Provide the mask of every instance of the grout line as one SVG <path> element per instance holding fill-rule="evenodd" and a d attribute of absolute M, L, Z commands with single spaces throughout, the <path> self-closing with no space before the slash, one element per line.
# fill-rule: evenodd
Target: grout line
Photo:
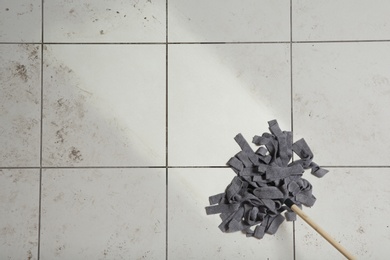
<path fill-rule="evenodd" d="M 293 104 L 294 106 L 293 99 L 293 60 L 292 62 L 293 57 L 292 52 L 293 44 L 292 15 L 293 14 L 292 9 L 292 0 L 290 0 L 290 45 L 289 43 L 290 49 L 290 106 L 291 112 L 290 110 L 291 122 L 291 131 L 293 136 L 294 130 L 294 109 Z M 296 260 L 296 238 L 295 225 L 295 221 L 293 221 L 293 232 L 292 236 L 293 248 L 293 259 Z M 294 161 L 294 152 L 292 155 L 292 161 Z M 294 140 L 294 135 L 292 139 Z"/>
<path fill-rule="evenodd" d="M 320 167 L 327 168 L 374 168 L 372 169 L 377 168 L 390 168 L 390 166 L 382 165 L 365 166 L 364 165 L 350 166 L 328 166 L 324 165 L 326 166 L 322 166 Z"/>
<path fill-rule="evenodd" d="M 143 168 L 165 169 L 167 167 L 165 166 L 48 166 L 46 167 L 41 167 L 44 169 L 130 169 L 134 168 L 138 169 Z"/>
<path fill-rule="evenodd" d="M 240 44 L 291 44 L 289 43 L 296 44 L 311 44 L 316 43 L 316 44 L 339 43 L 380 43 L 384 42 L 386 43 L 390 42 L 390 39 L 380 40 L 312 40 L 306 41 L 302 40 L 292 41 L 291 39 L 288 41 L 263 41 L 255 42 L 257 41 L 249 42 L 45 42 L 45 44 L 58 45 L 177 45 L 181 44 L 186 45 L 201 44 L 199 45 L 206 44 L 204 45 L 233 44 L 231 45 Z M 40 42 L 0 42 L 0 45 L 25 44 L 40 44 Z"/>
<path fill-rule="evenodd" d="M 42 0 L 41 3 L 41 41 L 40 45 L 41 49 L 40 84 L 41 89 L 40 98 L 41 103 L 40 106 L 40 147 L 39 180 L 39 190 L 38 213 L 39 211 L 38 218 L 38 236 L 37 255 L 37 259 L 39 260 L 41 252 L 40 250 L 41 244 L 41 225 L 42 221 L 41 217 L 42 209 L 42 179 L 43 170 L 42 166 L 43 158 L 43 90 L 44 92 L 43 79 L 44 73 L 43 71 L 44 67 L 43 62 L 44 64 L 44 0 Z"/>
<path fill-rule="evenodd" d="M 229 166 L 168 166 L 168 168 L 173 168 L 171 169 L 179 168 L 177 169 L 192 168 L 232 168 Z"/>
<path fill-rule="evenodd" d="M 293 73 L 292 50 L 293 45 L 292 42 L 292 0 L 290 0 L 290 43 L 289 41 L 290 47 L 290 106 L 291 112 L 290 110 L 291 116 L 291 132 L 294 133 L 293 110 Z"/>
<path fill-rule="evenodd" d="M 143 169 L 147 168 L 158 169 L 183 169 L 189 168 L 214 169 L 232 168 L 229 166 L 57 166 L 44 166 L 40 167 L 0 167 L 0 170 L 4 170 L 27 169 L 36 169 L 40 170 L 51 169 Z M 390 168 L 390 165 L 380 165 L 366 166 L 362 165 L 354 166 L 333 166 L 321 165 L 321 167 L 326 168 L 333 168 L 335 169 L 340 168 L 371 169 L 386 169 Z"/>
<path fill-rule="evenodd" d="M 45 42 L 45 44 L 56 45 L 166 45 L 166 42 Z"/>
<path fill-rule="evenodd" d="M 287 44 L 291 42 L 289 41 L 262 41 L 258 42 L 254 41 L 255 42 L 170 42 L 167 44 L 174 45 L 185 45 L 204 44 L 216 45 L 220 44 L 233 44 L 231 45 L 240 44 Z"/>
<path fill-rule="evenodd" d="M 386 42 L 390 42 L 389 38 L 384 40 L 317 40 L 299 41 L 292 41 L 292 43 L 296 43 L 298 44 L 303 43 L 301 44 L 314 43 L 375 43 Z"/>
<path fill-rule="evenodd" d="M 168 73 L 169 51 L 168 18 L 168 0 L 166 0 L 165 12 L 166 32 L 165 39 L 166 61 L 165 65 L 166 67 L 165 74 L 166 72 L 165 79 L 165 114 L 166 112 L 165 118 L 165 122 L 166 130 L 165 128 L 166 148 L 166 152 L 165 171 L 166 182 L 165 186 L 166 186 L 165 196 L 166 196 L 165 200 L 166 204 L 165 221 L 166 226 L 165 229 L 166 233 L 165 234 L 166 245 L 165 252 L 165 256 L 166 260 L 170 259 L 169 258 L 168 241 L 169 237 L 168 232 L 169 234 L 169 226 L 168 222 L 169 212 L 169 198 L 168 200 L 169 190 L 168 186 L 169 178 L 169 172 L 168 168 L 169 162 L 168 152 L 169 136 L 168 129 L 169 131 L 169 123 L 168 118 L 169 120 L 168 108 L 169 108 L 168 104 L 169 100 L 168 95 Z"/>
<path fill-rule="evenodd" d="M 293 221 L 293 259 L 296 260 L 296 233 L 295 229 L 296 225 L 296 221 Z"/>
<path fill-rule="evenodd" d="M 21 44 L 32 45 L 36 44 L 34 45 L 39 45 L 42 43 L 40 42 L 0 42 L 0 45 L 19 45 Z"/>
<path fill-rule="evenodd" d="M 0 167 L 0 170 L 8 170 L 23 169 L 38 169 L 39 171 L 40 167 L 39 166 L 35 167 L 18 167 L 14 166 L 16 167 Z"/>

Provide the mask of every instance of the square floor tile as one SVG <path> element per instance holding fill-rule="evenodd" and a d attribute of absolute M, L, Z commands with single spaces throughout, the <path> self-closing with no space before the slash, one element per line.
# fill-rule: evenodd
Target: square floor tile
<path fill-rule="evenodd" d="M 44 26 L 45 30 L 44 34 L 46 42 L 165 42 L 166 28 L 166 5 L 164 0 L 140 0 L 134 1 L 98 0 L 88 2 L 56 0 L 45 1 L 45 22 Z"/>
<path fill-rule="evenodd" d="M 292 1 L 292 22 L 293 40 L 302 41 L 341 40 L 386 40 L 390 39 L 390 29 L 389 31 L 390 18 L 389 14 L 390 10 L 390 5 L 389 1 L 383 0 L 363 1 L 365 0 L 346 0 L 341 1 L 333 0 L 322 0 L 318 1 L 302 0 Z"/>
<path fill-rule="evenodd" d="M 37 259 L 38 241 L 39 197 L 39 170 L 34 169 L 6 170 L 4 169 L 0 171 L 0 210 L 1 214 L 0 221 L 0 259 L 28 259 L 30 260 Z"/>
<path fill-rule="evenodd" d="M 285 44 L 267 44 L 251 45 L 174 45 L 169 47 L 169 150 L 169 165 L 224 165 L 240 149 L 233 139 L 240 131 L 250 143 L 253 136 L 268 131 L 267 120 L 278 119 L 283 130 L 288 130 L 290 126 L 290 79 L 289 46 Z"/>
<path fill-rule="evenodd" d="M 279 228 L 278 232 L 274 235 L 265 235 L 263 239 L 248 238 L 240 232 L 232 233 L 222 233 L 218 227 L 221 221 L 219 215 L 214 215 L 206 216 L 205 207 L 209 205 L 208 197 L 223 192 L 234 176 L 234 172 L 230 169 L 226 168 L 224 169 L 188 168 L 186 169 L 169 169 L 168 196 L 168 225 L 169 229 L 168 238 L 168 258 L 173 260 L 180 259 L 192 259 L 196 260 L 205 259 L 284 259 L 293 259 L 293 250 L 292 223 L 284 222 Z"/>
<path fill-rule="evenodd" d="M 40 146 L 41 90 L 41 84 L 40 80 L 41 70 L 41 50 L 39 45 L 23 44 L 18 45 L 0 45 L 0 123 L 0 145 L 3 149 L 0 150 L 0 167 L 7 167 L 30 166 L 39 166 L 40 162 Z"/>
<path fill-rule="evenodd" d="M 42 13 L 41 0 L 20 0 L 16 1 L 12 0 L 2 0 L 0 3 L 0 42 L 40 42 L 42 33 L 41 18 Z"/>
<path fill-rule="evenodd" d="M 165 46 L 134 45 L 47 45 L 44 54 L 44 97 L 43 162 L 44 166 L 69 166 L 73 165 L 96 166 L 136 166 L 165 165 Z"/>
<path fill-rule="evenodd" d="M 62 169 L 43 170 L 42 193 L 41 242 L 40 259 L 161 259 L 165 254 L 165 213 L 165 169 L 131 169 L 86 169 L 80 170 Z"/>
<path fill-rule="evenodd" d="M 286 0 L 269 0 L 221 1 L 223 0 L 211 1 L 204 0 L 192 1 L 173 0 L 169 2 L 169 41 L 174 42 L 220 42 L 231 41 L 236 42 L 255 41 L 259 42 L 278 41 L 290 41 L 290 21 L 289 17 L 290 9 L 290 2 Z"/>
<path fill-rule="evenodd" d="M 387 153 L 390 148 L 390 123 L 388 119 L 390 115 L 390 70 L 390 43 L 344 43 L 342 44 L 299 44 L 293 46 L 294 132 L 296 138 L 305 137 L 313 151 L 319 164 L 339 166 L 376 165 L 390 165 L 390 158 Z"/>
<path fill-rule="evenodd" d="M 390 231 L 388 218 L 390 214 L 389 199 L 390 193 L 388 186 L 390 179 L 388 169 L 352 168 L 333 168 L 322 180 L 311 176 L 307 178 L 313 184 L 313 193 L 318 200 L 312 208 L 304 208 L 304 211 L 337 241 L 358 259 L 387 259 L 390 252 L 387 245 L 390 241 Z M 337 250 L 300 219 L 298 219 L 295 226 L 296 236 L 296 260 L 315 259 L 321 260 L 334 259 L 346 259 Z"/>

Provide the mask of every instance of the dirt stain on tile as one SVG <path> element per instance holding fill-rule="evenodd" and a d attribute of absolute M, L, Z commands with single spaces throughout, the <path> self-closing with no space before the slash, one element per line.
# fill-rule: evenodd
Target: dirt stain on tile
<path fill-rule="evenodd" d="M 160 222 L 158 219 L 157 221 L 154 225 L 154 229 L 153 227 L 154 231 L 154 233 L 159 234 L 157 233 L 161 233 L 160 228 Z"/>
<path fill-rule="evenodd" d="M 18 183 L 20 179 L 21 176 L 20 175 L 16 175 L 16 176 L 11 175 L 10 177 L 13 178 L 13 183 Z"/>
<path fill-rule="evenodd" d="M 70 159 L 76 162 L 78 161 L 82 161 L 83 160 L 81 152 L 77 148 L 73 147 L 72 147 L 70 152 L 68 156 Z"/>
<path fill-rule="evenodd" d="M 34 257 L 33 256 L 31 250 L 28 250 L 27 255 L 27 259 L 30 260 Z"/>
<path fill-rule="evenodd" d="M 56 254 L 55 252 L 56 256 L 62 255 L 60 254 L 64 251 L 61 251 L 65 249 L 65 245 L 61 245 L 62 246 L 58 246 L 56 249 Z"/>
<path fill-rule="evenodd" d="M 17 16 L 21 16 L 28 13 L 32 13 L 34 10 L 34 5 L 32 4 L 28 4 L 30 5 L 26 6 L 25 5 L 26 9 L 22 11 L 17 13 Z"/>
<path fill-rule="evenodd" d="M 31 131 L 37 127 L 39 123 L 40 122 L 36 119 L 26 118 L 22 116 L 19 116 L 12 121 L 13 125 L 12 129 L 14 132 L 15 133 L 21 136 L 23 136 L 23 138 L 27 138 L 33 135 Z"/>
<path fill-rule="evenodd" d="M 15 67 L 15 71 L 14 75 L 17 76 L 25 82 L 27 82 L 28 81 L 27 70 L 26 66 L 22 64 L 18 63 L 17 63 Z"/>
<path fill-rule="evenodd" d="M 65 130 L 64 132 L 64 127 L 62 128 L 61 129 L 56 131 L 56 135 L 57 141 L 54 143 L 64 143 L 66 134 Z"/>
<path fill-rule="evenodd" d="M 71 103 L 70 101 L 62 97 L 56 101 L 57 114 L 62 115 L 64 116 L 74 114 L 72 113 L 77 113 L 77 114 L 80 119 L 84 118 L 86 110 L 84 106 L 86 99 L 87 98 L 82 95 L 78 95 L 75 99 L 75 101 Z"/>
<path fill-rule="evenodd" d="M 365 233 L 365 231 L 363 227 L 361 225 L 357 230 L 357 232 L 361 234 Z"/>
<path fill-rule="evenodd" d="M 146 259 L 148 259 L 148 255 L 149 255 L 151 251 L 149 250 L 145 252 L 144 253 L 141 257 L 137 258 L 137 260 Z"/>
<path fill-rule="evenodd" d="M 12 226 L 8 225 L 4 227 L 0 230 L 0 235 L 3 236 L 7 236 L 14 235 L 16 232 L 14 228 Z"/>
<path fill-rule="evenodd" d="M 49 129 L 51 129 L 51 141 L 54 145 L 52 149 L 49 149 L 49 153 L 45 159 L 45 163 L 51 165 L 58 160 L 67 164 L 75 164 L 85 160 L 80 148 L 76 145 L 77 140 L 74 134 L 81 133 L 87 128 L 83 122 L 88 110 L 88 103 L 93 94 L 87 90 L 83 89 L 81 85 L 81 81 L 78 76 L 78 72 L 51 56 L 51 48 L 47 47 L 47 60 L 44 65 L 47 68 L 45 84 L 49 87 L 45 97 L 49 105 L 44 109 L 44 114 L 49 124 Z"/>
<path fill-rule="evenodd" d="M 18 46 L 25 50 L 28 54 L 28 59 L 31 61 L 35 61 L 39 59 L 39 53 L 40 47 L 38 45 L 28 44 L 19 44 Z"/>
<path fill-rule="evenodd" d="M 61 192 L 53 199 L 55 203 L 56 202 L 61 201 L 64 197 L 64 193 L 62 192 Z"/>

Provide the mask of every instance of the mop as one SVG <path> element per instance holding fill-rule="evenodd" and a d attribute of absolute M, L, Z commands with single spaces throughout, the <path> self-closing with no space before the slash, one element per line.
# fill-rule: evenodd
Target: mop
<path fill-rule="evenodd" d="M 348 259 L 356 259 L 350 253 L 320 227 L 302 211 L 302 205 L 309 207 L 313 206 L 316 200 L 312 192 L 312 186 L 306 179 L 302 178 L 304 171 L 310 169 L 312 174 L 320 179 L 329 171 L 322 168 L 313 161 L 313 153 L 303 138 L 293 143 L 292 132 L 281 130 L 276 120 L 268 121 L 270 133 L 264 133 L 260 136 L 254 136 L 252 142 L 260 148 L 254 152 L 243 136 L 239 134 L 234 138 L 241 150 L 227 162 L 236 175 L 226 189 L 224 193 L 220 193 L 209 197 L 210 206 L 206 207 L 206 215 L 219 214 L 222 221 L 218 228 L 223 232 L 231 232 L 242 231 L 246 236 L 261 239 L 267 234 L 274 235 L 284 220 L 295 221 L 297 214 Z M 300 158 L 291 162 L 293 152 Z"/>

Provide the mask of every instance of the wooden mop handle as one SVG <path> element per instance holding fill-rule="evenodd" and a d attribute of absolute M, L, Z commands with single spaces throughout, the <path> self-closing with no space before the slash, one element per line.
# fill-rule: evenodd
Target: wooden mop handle
<path fill-rule="evenodd" d="M 324 230 L 317 224 L 308 216 L 296 205 L 289 199 L 288 198 L 285 202 L 286 205 L 298 215 L 308 224 L 315 230 L 324 238 L 331 244 L 341 253 L 348 259 L 351 260 L 356 260 L 356 258 L 350 253 L 339 243 L 335 240 Z"/>

